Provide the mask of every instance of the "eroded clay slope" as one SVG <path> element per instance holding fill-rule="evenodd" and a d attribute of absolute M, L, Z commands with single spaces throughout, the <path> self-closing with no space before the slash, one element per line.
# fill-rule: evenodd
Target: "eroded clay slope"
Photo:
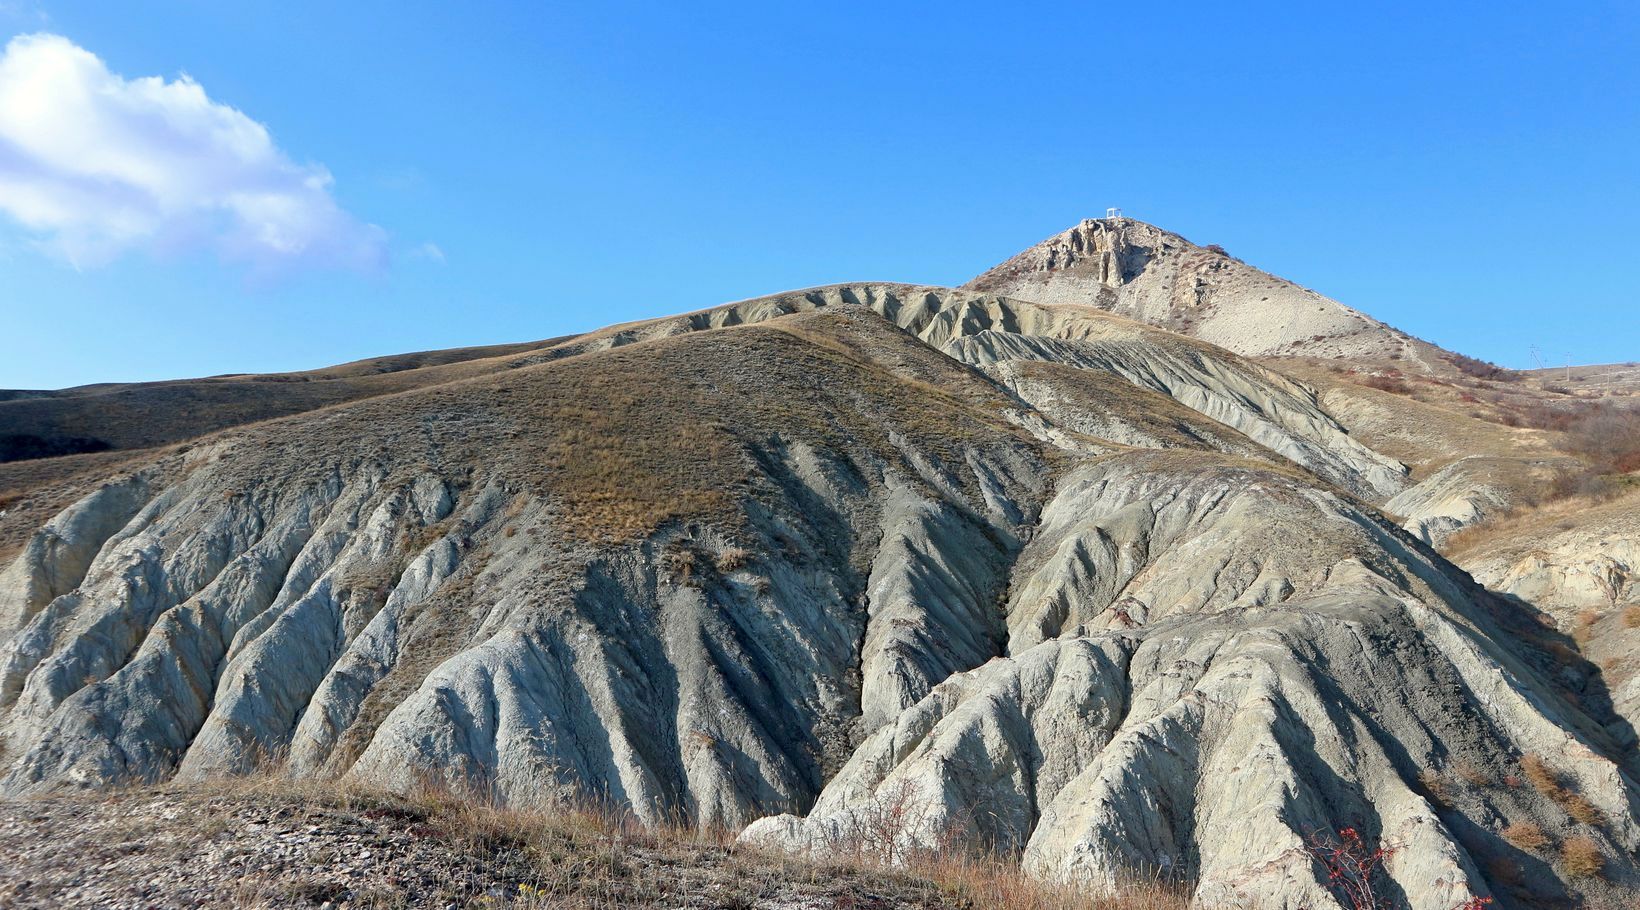
<path fill-rule="evenodd" d="M 748 836 L 811 847 L 905 780 L 930 801 L 930 837 L 961 816 L 1038 873 L 1103 880 L 1158 868 L 1200 893 L 1280 907 L 1320 901 L 1321 874 L 1295 848 L 1308 829 L 1349 822 L 1409 845 L 1393 869 L 1401 905 L 1444 910 L 1464 895 L 1495 893 L 1503 907 L 1610 894 L 1635 885 L 1634 783 L 1620 762 L 1623 727 L 1595 674 L 1500 632 L 1532 624 L 1362 504 L 1400 490 L 1404 467 L 1354 440 L 1304 386 L 1212 346 L 1104 314 L 942 289 L 860 284 L 797 292 L 599 332 L 499 361 L 482 375 L 218 433 L 108 477 L 32 533 L 0 580 L 0 788 L 10 792 L 233 773 L 266 766 L 412 788 L 431 778 L 519 803 L 590 794 L 630 807 L 643 820 L 755 825 Z M 1502 827 L 1522 819 L 1598 842 L 1610 884 L 1565 880 L 1548 859 L 1504 842 Z M 1584 821 L 1506 780 L 1526 754 L 1539 756 L 1600 814 Z M 1519 892 L 1503 885 L 1509 868 L 1525 870 Z"/>
<path fill-rule="evenodd" d="M 1389 865 L 1394 905 L 1447 910 L 1473 895 L 1493 893 L 1505 907 L 1573 900 L 1545 861 L 1509 844 L 1497 832 L 1511 823 L 1539 824 L 1557 836 L 1598 836 L 1620 889 L 1635 887 L 1636 790 L 1602 724 L 1554 695 L 1541 665 L 1499 644 L 1498 615 L 1513 612 L 1374 516 L 1290 477 L 1244 463 L 1136 453 L 1099 459 L 1066 476 L 1016 566 L 1008 608 L 1009 656 L 952 678 L 861 745 L 806 818 L 783 816 L 755 823 L 745 840 L 813 850 L 886 828 L 908 843 L 938 844 L 956 836 L 1020 851 L 1028 869 L 1112 886 L 1127 875 L 1165 874 L 1191 881 L 1205 906 L 1336 907 L 1316 881 L 1302 843 L 1309 834 L 1352 823 L 1377 842 L 1403 845 Z M 1534 791 L 1508 784 L 1524 754 L 1541 756 L 1600 807 L 1601 824 L 1584 826 Z M 1512 863 L 1526 867 L 1528 888 L 1514 891 L 1487 877 Z"/>
<path fill-rule="evenodd" d="M 9 790 L 235 772 L 278 758 L 298 773 L 350 773 L 401 786 L 427 775 L 490 787 L 504 799 L 526 801 L 574 790 L 606 794 L 654 821 L 679 814 L 729 826 L 809 802 L 860 730 L 887 721 L 946 677 L 999 653 L 1005 630 L 996 608 L 1021 528 L 1031 526 L 1046 481 L 1039 443 L 999 415 L 1011 402 L 1002 391 L 862 309 L 674 339 L 514 371 L 507 376 L 364 403 L 229 434 L 94 492 L 41 531 L 4 577 L 0 715 Z"/>

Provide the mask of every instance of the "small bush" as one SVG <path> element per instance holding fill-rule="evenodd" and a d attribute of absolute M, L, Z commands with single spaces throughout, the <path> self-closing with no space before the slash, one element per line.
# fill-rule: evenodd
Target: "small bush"
<path fill-rule="evenodd" d="M 1530 754 L 1522 757 L 1522 767 L 1527 779 L 1538 792 L 1558 804 L 1573 818 L 1583 824 L 1594 826 L 1604 823 L 1604 817 L 1598 808 L 1584 796 L 1566 787 L 1562 782 L 1558 773 L 1539 756 Z"/>
<path fill-rule="evenodd" d="M 1307 839 L 1306 850 L 1312 860 L 1323 868 L 1328 885 L 1343 906 L 1352 910 L 1377 910 L 1386 905 L 1381 881 L 1383 864 L 1399 849 L 1395 845 L 1370 848 L 1356 829 L 1347 827 L 1339 830 L 1336 838 L 1322 833 L 1314 833 Z"/>
<path fill-rule="evenodd" d="M 1592 632 L 1595 625 L 1601 620 L 1602 616 L 1599 611 L 1592 609 L 1585 609 L 1578 614 L 1576 633 L 1580 641 L 1585 640 Z"/>
<path fill-rule="evenodd" d="M 1640 628 L 1640 605 L 1627 607 L 1622 613 L 1624 625 L 1629 629 Z"/>
<path fill-rule="evenodd" d="M 729 547 L 719 554 L 716 561 L 717 568 L 721 572 L 733 572 L 744 568 L 750 564 L 752 555 L 749 550 L 739 547 Z"/>
<path fill-rule="evenodd" d="M 673 547 L 666 551 L 663 558 L 664 568 L 671 577 L 685 584 L 698 585 L 700 580 L 698 560 L 695 552 L 685 547 Z"/>
<path fill-rule="evenodd" d="M 1501 832 L 1504 839 L 1517 848 L 1529 851 L 1538 851 L 1549 845 L 1550 839 L 1538 824 L 1531 822 L 1518 822 L 1505 827 Z"/>
<path fill-rule="evenodd" d="M 1598 844 L 1594 839 L 1586 836 L 1580 836 L 1570 839 L 1562 846 L 1561 855 L 1562 862 L 1567 872 L 1575 877 L 1588 877 L 1599 876 L 1604 871 L 1605 861 Z"/>
<path fill-rule="evenodd" d="M 1580 793 L 1568 793 L 1562 805 L 1571 817 L 1583 824 L 1591 826 L 1598 826 L 1604 823 L 1605 819 L 1603 813 L 1589 800 Z"/>
<path fill-rule="evenodd" d="M 1372 375 L 1361 380 L 1361 384 L 1371 388 L 1396 394 L 1409 394 L 1412 390 L 1410 386 L 1397 376 L 1385 375 Z"/>
<path fill-rule="evenodd" d="M 1572 421 L 1567 428 L 1566 448 L 1572 453 L 1588 460 L 1596 469 L 1609 473 L 1624 473 L 1640 470 L 1640 409 L 1601 404 L 1592 407 Z"/>
<path fill-rule="evenodd" d="M 1500 381 L 1511 381 L 1516 378 L 1513 371 L 1507 370 L 1487 361 L 1458 354 L 1450 354 L 1445 357 L 1455 368 L 1469 376 L 1481 379 Z"/>
<path fill-rule="evenodd" d="M 1557 775 L 1540 756 L 1529 754 L 1522 757 L 1521 764 L 1527 781 L 1542 795 L 1558 802 L 1564 797 L 1565 791 Z"/>
<path fill-rule="evenodd" d="M 1486 870 L 1488 878 L 1493 882 L 1512 888 L 1519 888 L 1523 883 L 1525 878 L 1522 866 L 1518 863 L 1505 857 L 1495 857 L 1486 862 Z"/>

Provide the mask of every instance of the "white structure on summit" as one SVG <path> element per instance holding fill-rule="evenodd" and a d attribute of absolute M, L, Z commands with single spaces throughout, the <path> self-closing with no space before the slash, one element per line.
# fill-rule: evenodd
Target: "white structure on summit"
<path fill-rule="evenodd" d="M 1120 224 L 1123 219 L 1123 214 L 1121 209 L 1117 207 L 1108 207 L 1106 213 L 1106 219 Z"/>

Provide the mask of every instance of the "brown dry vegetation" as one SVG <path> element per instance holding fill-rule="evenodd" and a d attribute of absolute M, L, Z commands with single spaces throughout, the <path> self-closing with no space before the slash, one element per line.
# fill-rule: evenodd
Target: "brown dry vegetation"
<path fill-rule="evenodd" d="M 1516 510 L 1485 523 L 1465 528 L 1450 537 L 1441 550 L 1449 557 L 1461 562 L 1463 557 L 1484 551 L 1499 552 L 1508 545 L 1523 547 L 1539 545 L 1548 529 L 1568 530 L 1586 526 L 1597 527 L 1612 524 L 1640 505 L 1640 485 L 1612 495 L 1581 495 L 1545 503 L 1534 508 Z"/>
<path fill-rule="evenodd" d="M 1533 822 L 1518 822 L 1505 827 L 1501 832 L 1503 837 L 1510 843 L 1516 847 L 1527 851 L 1539 851 L 1550 844 L 1550 839 L 1543 831 L 1540 825 Z"/>
<path fill-rule="evenodd" d="M 901 464 L 912 479 L 920 475 L 911 453 L 961 485 L 975 483 L 962 462 L 972 445 L 1007 445 L 1040 452 L 1040 445 L 1000 417 L 1011 402 L 994 385 L 872 314 L 822 311 L 714 331 L 685 334 L 545 360 L 521 368 L 368 399 L 238 428 L 191 444 L 224 446 L 213 475 L 234 491 L 253 492 L 274 478 L 286 485 L 317 482 L 371 453 L 397 481 L 430 470 L 462 484 L 476 466 L 492 481 L 550 503 L 557 513 L 555 529 L 570 539 L 610 544 L 639 538 L 670 521 L 700 519 L 731 530 L 741 521 L 740 503 L 758 477 L 757 460 L 768 448 L 800 441 L 839 454 L 859 466 Z M 15 493 L 26 507 L 2 529 L 34 528 L 101 477 L 80 473 L 63 481 L 48 503 L 36 491 Z"/>
<path fill-rule="evenodd" d="M 1585 836 L 1569 838 L 1562 846 L 1561 851 L 1562 863 L 1568 873 L 1576 877 L 1590 877 L 1602 874 L 1605 864 L 1605 860 L 1598 843 L 1592 838 Z"/>
<path fill-rule="evenodd" d="M 1575 820 L 1585 825 L 1596 826 L 1604 823 L 1604 817 L 1598 808 L 1584 796 L 1564 784 L 1560 774 L 1551 767 L 1540 756 L 1529 754 L 1521 758 L 1522 768 L 1528 782 L 1541 794 L 1558 804 Z"/>
<path fill-rule="evenodd" d="M 64 798 L 47 803 L 0 803 L 0 819 L 58 814 L 45 820 L 58 844 L 6 842 L 0 849 L 0 906 L 49 906 L 90 889 L 104 895 L 134 894 L 161 904 L 181 897 L 155 887 L 185 889 L 189 901 L 211 906 L 286 907 L 334 904 L 371 908 L 460 906 L 498 908 L 726 908 L 776 907 L 951 910 L 1009 907 L 1021 910 L 1185 910 L 1187 899 L 1177 888 L 1137 882 L 1111 897 L 1095 897 L 1084 888 L 1038 882 L 1021 875 L 1015 859 L 957 851 L 903 853 L 892 867 L 862 853 L 822 860 L 737 846 L 726 833 L 677 827 L 643 829 L 626 813 L 594 805 L 561 805 L 515 810 L 429 786 L 403 797 L 334 783 L 294 781 L 273 775 Z M 80 867 L 52 869 L 48 862 L 81 863 Z M 208 856 L 234 865 L 212 869 Z"/>

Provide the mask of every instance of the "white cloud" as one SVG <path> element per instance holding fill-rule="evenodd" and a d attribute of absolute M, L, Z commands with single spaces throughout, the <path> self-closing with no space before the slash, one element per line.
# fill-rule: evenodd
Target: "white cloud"
<path fill-rule="evenodd" d="M 410 251 L 409 256 L 414 259 L 424 259 L 442 264 L 446 262 L 446 256 L 443 250 L 436 244 L 432 242 L 424 242 Z"/>
<path fill-rule="evenodd" d="M 97 56 L 54 34 L 15 37 L 0 55 L 0 208 L 48 250 L 79 266 L 99 265 L 131 249 L 166 254 L 205 246 L 224 258 L 270 271 L 296 265 L 374 269 L 386 262 L 386 232 L 361 222 L 339 207 L 330 192 L 331 176 L 321 165 L 297 165 L 275 145 L 266 127 L 236 109 L 210 100 L 201 86 L 186 75 L 169 82 L 159 76 L 128 80 L 111 72 Z"/>

